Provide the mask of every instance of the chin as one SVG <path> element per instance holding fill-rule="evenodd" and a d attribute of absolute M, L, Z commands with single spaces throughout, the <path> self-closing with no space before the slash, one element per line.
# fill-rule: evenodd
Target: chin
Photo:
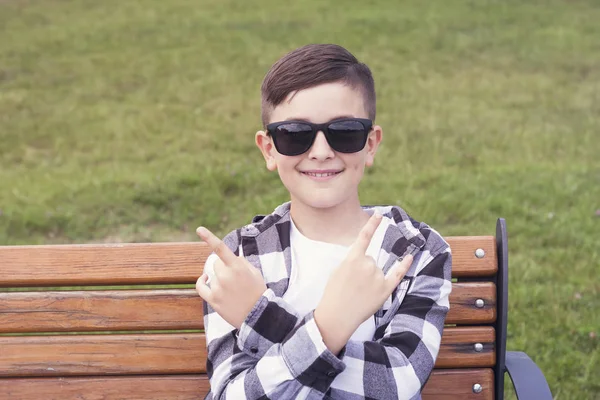
<path fill-rule="evenodd" d="M 303 203 L 305 205 L 314 209 L 328 209 L 333 208 L 344 202 L 343 200 L 338 198 L 334 198 L 330 196 L 320 196 L 316 194 L 307 198 L 308 197 L 302 196 L 296 196 L 295 201 Z"/>

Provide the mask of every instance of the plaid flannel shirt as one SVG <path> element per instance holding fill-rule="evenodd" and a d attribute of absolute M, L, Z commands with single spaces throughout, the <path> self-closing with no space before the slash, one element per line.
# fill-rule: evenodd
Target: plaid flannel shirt
<path fill-rule="evenodd" d="M 242 255 L 263 274 L 267 288 L 238 331 L 223 319 L 204 301 L 204 319 L 208 352 L 207 369 L 212 390 L 205 399 L 295 399 L 302 389 L 308 399 L 421 399 L 420 393 L 432 370 L 438 353 L 451 290 L 451 254 L 449 246 L 439 234 L 427 225 L 413 220 L 401 208 L 393 206 L 364 207 L 367 211 L 376 209 L 383 215 L 393 219 L 397 225 L 390 225 L 386 231 L 377 262 L 385 274 L 399 259 L 411 253 L 414 257 L 412 265 L 402 282 L 375 315 L 376 331 L 372 341 L 349 341 L 337 357 L 326 348 L 312 312 L 301 316 L 281 298 L 287 289 L 291 273 L 290 224 L 290 203 L 284 203 L 268 216 L 256 216 L 250 224 L 228 234 L 222 241 L 237 255 Z"/>

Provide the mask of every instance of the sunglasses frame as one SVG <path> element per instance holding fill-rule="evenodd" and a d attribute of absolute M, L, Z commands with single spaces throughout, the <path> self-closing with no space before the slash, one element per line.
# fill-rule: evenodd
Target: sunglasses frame
<path fill-rule="evenodd" d="M 319 131 L 323 132 L 330 147 L 335 151 L 348 154 L 355 153 L 361 151 L 366 144 L 369 134 L 373 128 L 373 121 L 369 119 L 359 118 L 340 118 L 321 124 L 317 124 L 302 120 L 290 120 L 271 123 L 266 126 L 267 134 L 272 137 L 275 147 L 280 154 L 288 156 L 294 156 L 306 153 L 313 145 Z M 310 145 L 303 152 L 291 154 L 287 154 L 280 151 L 277 138 L 278 134 L 274 134 L 277 130 L 278 127 L 286 124 L 303 124 L 311 127 L 312 131 Z M 359 150 L 351 152 L 346 152 L 335 149 L 332 145 L 330 137 L 332 135 L 329 131 L 329 126 L 335 123 L 344 122 L 346 121 L 358 122 L 363 126 L 364 134 L 363 143 Z"/>

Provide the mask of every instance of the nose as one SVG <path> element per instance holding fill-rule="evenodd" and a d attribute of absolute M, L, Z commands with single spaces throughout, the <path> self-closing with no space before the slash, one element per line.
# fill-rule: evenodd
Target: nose
<path fill-rule="evenodd" d="M 334 151 L 331 148 L 328 143 L 323 132 L 319 131 L 317 135 L 313 144 L 309 150 L 308 156 L 310 159 L 323 160 L 329 159 L 334 157 L 335 155 Z"/>

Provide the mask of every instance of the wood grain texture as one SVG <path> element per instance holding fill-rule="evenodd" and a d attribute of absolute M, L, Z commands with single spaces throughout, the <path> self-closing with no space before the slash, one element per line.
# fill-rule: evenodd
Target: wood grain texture
<path fill-rule="evenodd" d="M 201 333 L 174 333 L 169 334 L 93 335 L 11 336 L 0 337 L 0 377 L 37 376 L 70 376 L 81 375 L 206 373 L 206 353 L 205 336 Z M 493 328 L 483 327 L 458 327 L 445 329 L 436 366 L 444 368 L 489 366 L 494 364 Z M 479 342 L 484 344 L 484 350 L 478 354 L 473 348 L 473 344 Z"/>
<path fill-rule="evenodd" d="M 79 332 L 111 330 L 115 331 L 134 330 L 204 329 L 202 300 L 193 289 L 176 289 L 174 290 L 132 290 L 86 291 L 24 292 L 16 292 L 0 293 L 0 333 L 49 332 Z"/>
<path fill-rule="evenodd" d="M 193 289 L 174 289 L 172 290 L 131 290 L 85 291 L 19 292 L 0 293 L 0 333 L 71 332 L 114 330 L 118 331 L 135 330 L 203 329 L 202 300 Z M 491 283 L 454 283 L 450 299 L 451 305 L 447 320 L 447 324 L 460 324 L 489 323 L 495 321 L 495 285 Z M 484 299 L 485 303 L 484 308 L 477 308 L 474 301 L 479 298 Z"/>
<path fill-rule="evenodd" d="M 437 368 L 456 368 L 479 367 L 492 367 L 495 363 L 495 331 L 493 327 L 458 327 L 454 328 L 444 328 L 440 350 L 435 366 Z M 479 352 L 475 350 L 475 343 L 483 344 L 483 348 Z"/>
<path fill-rule="evenodd" d="M 64 245 L 21 246 L 0 246 L 0 263 L 2 270 L 0 285 L 7 286 L 39 286 L 98 285 L 161 284 L 194 283 L 202 273 L 202 267 L 209 253 L 208 247 L 203 243 L 160 243 L 114 244 Z"/>
<path fill-rule="evenodd" d="M 194 400 L 203 399 L 209 389 L 209 382 L 206 375 L 174 375 L 166 376 L 158 375 L 156 376 L 113 377 L 88 377 L 48 378 L 0 379 L 0 399 L 23 400 L 38 400 L 42 398 L 46 400 Z"/>
<path fill-rule="evenodd" d="M 422 393 L 423 400 L 494 400 L 494 373 L 492 369 L 484 368 L 486 369 L 467 369 L 445 370 L 434 370 Z M 478 383 L 483 387 L 481 393 L 473 393 L 473 386 Z"/>
<path fill-rule="evenodd" d="M 477 324 L 492 323 L 496 321 L 496 285 L 490 282 L 476 283 L 453 283 L 450 298 L 450 310 L 446 319 L 446 324 Z M 480 309 L 475 304 L 478 299 L 484 300 L 484 306 Z"/>
<path fill-rule="evenodd" d="M 59 376 L 82 375 L 141 374 L 206 373 L 206 350 L 204 334 L 194 333 L 174 334 L 91 335 L 29 336 L 0 337 L 0 377 L 21 376 Z"/>
<path fill-rule="evenodd" d="M 8 287 L 31 286 L 127 285 L 136 284 L 161 284 L 194 283 L 201 274 L 203 265 L 210 251 L 207 245 L 203 243 L 188 242 L 184 243 L 95 244 L 79 245 L 4 246 L 0 246 L 0 264 L 2 271 L 0 275 L 0 286 Z M 446 237 L 453 254 L 453 277 L 492 276 L 498 271 L 494 236 L 479 236 L 477 237 Z M 474 256 L 477 248 L 485 250 L 485 257 L 480 259 Z"/>
<path fill-rule="evenodd" d="M 495 237 L 493 236 L 465 236 L 463 237 L 449 237 L 445 238 L 451 247 L 453 260 L 452 277 L 477 277 L 492 276 L 496 274 L 498 270 Z M 484 258 L 477 258 L 474 252 L 478 249 L 483 249 L 485 253 Z"/>
<path fill-rule="evenodd" d="M 196 400 L 204 397 L 209 389 L 209 383 L 206 375 L 157 376 L 116 377 L 85 377 L 51 378 L 0 379 L 0 398 L 15 400 L 38 400 L 43 392 L 43 398 L 49 400 Z M 466 369 L 464 370 L 434 370 L 423 392 L 423 400 L 493 400 L 493 371 L 489 369 Z M 482 392 L 478 394 L 473 393 L 472 388 L 475 383 L 481 384 L 483 388 Z"/>

